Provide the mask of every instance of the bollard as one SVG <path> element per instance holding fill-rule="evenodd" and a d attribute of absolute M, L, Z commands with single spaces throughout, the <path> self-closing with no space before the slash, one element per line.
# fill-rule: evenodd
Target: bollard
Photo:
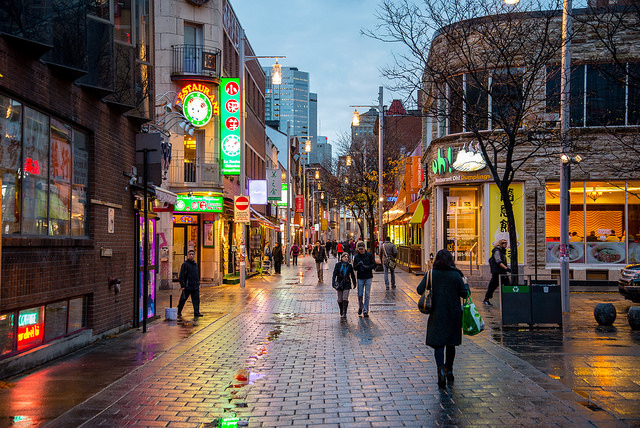
<path fill-rule="evenodd" d="M 170 304 L 169 308 L 172 308 L 172 296 L 170 293 Z"/>
<path fill-rule="evenodd" d="M 615 307 L 612 303 L 598 303 L 594 309 L 594 316 L 599 325 L 604 326 L 612 326 L 616 318 L 617 314 Z"/>
<path fill-rule="evenodd" d="M 627 314 L 627 318 L 630 326 L 632 330 L 640 330 L 640 307 L 630 307 L 628 312 Z"/>

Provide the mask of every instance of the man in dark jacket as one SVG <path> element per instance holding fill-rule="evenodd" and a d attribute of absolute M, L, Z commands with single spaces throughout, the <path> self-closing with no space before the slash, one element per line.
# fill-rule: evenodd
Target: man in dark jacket
<path fill-rule="evenodd" d="M 487 289 L 483 302 L 486 305 L 493 306 L 489 299 L 493 298 L 493 294 L 499 285 L 500 276 L 511 271 L 507 263 L 506 250 L 508 243 L 506 239 L 501 239 L 496 244 L 492 252 L 491 258 L 489 262 L 492 276 Z M 509 279 L 505 275 L 502 279 L 502 285 L 509 285 Z"/>
<path fill-rule="evenodd" d="M 359 306 L 358 314 L 368 318 L 369 307 L 370 292 L 373 275 L 373 270 L 375 267 L 375 260 L 374 255 L 366 251 L 364 242 L 360 241 L 357 245 L 357 253 L 354 258 L 353 263 L 354 269 L 357 274 L 357 290 Z"/>
<path fill-rule="evenodd" d="M 321 283 L 323 282 L 323 268 L 322 263 L 328 261 L 327 254 L 324 246 L 317 240 L 312 252 L 312 256 L 316 263 L 317 272 L 318 278 L 318 282 Z"/>
<path fill-rule="evenodd" d="M 283 262 L 283 251 L 282 247 L 279 242 L 274 246 L 272 255 L 274 264 L 274 268 L 275 274 L 281 274 L 281 266 Z"/>
<path fill-rule="evenodd" d="M 395 265 L 390 266 L 391 262 L 395 263 L 395 260 L 399 253 L 397 248 L 393 242 L 392 243 L 390 239 L 387 235 L 384 242 L 381 247 L 379 254 L 384 268 L 384 280 L 387 291 L 389 288 L 389 282 L 388 273 L 391 272 L 391 286 L 394 290 L 396 288 L 395 279 Z"/>
<path fill-rule="evenodd" d="M 199 310 L 200 299 L 199 294 L 200 277 L 198 265 L 194 260 L 195 256 L 195 251 L 191 248 L 188 252 L 188 259 L 182 264 L 179 276 L 179 280 L 182 291 L 178 305 L 178 317 L 182 317 L 182 310 L 189 296 L 191 296 L 195 317 L 199 317 L 203 316 Z"/>

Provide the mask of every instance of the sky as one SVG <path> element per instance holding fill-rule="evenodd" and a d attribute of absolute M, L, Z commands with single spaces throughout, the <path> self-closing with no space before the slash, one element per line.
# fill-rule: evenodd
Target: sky
<path fill-rule="evenodd" d="M 378 2 L 371 0 L 229 0 L 256 55 L 261 56 L 287 56 L 278 62 L 284 66 L 295 67 L 310 74 L 310 92 L 318 93 L 318 135 L 328 136 L 328 142 L 333 145 L 335 157 L 337 138 L 347 131 L 349 135 L 353 109 L 350 105 L 378 105 L 378 92 L 380 86 L 386 86 L 386 82 L 379 71 L 381 67 L 392 63 L 392 45 L 383 43 L 360 34 L 362 29 L 374 29 L 378 22 L 374 14 Z M 384 87 L 384 105 L 390 105 L 394 96 Z M 261 59 L 262 66 L 272 66 L 274 59 Z M 359 108 L 358 112 L 365 112 L 368 108 Z"/>

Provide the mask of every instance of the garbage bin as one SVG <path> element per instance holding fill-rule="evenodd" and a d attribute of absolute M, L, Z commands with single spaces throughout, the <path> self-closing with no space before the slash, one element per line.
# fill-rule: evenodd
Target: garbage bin
<path fill-rule="evenodd" d="M 542 284 L 536 283 L 531 286 L 531 319 L 532 324 L 555 324 L 562 325 L 562 310 L 560 285 L 554 284 Z"/>
<path fill-rule="evenodd" d="M 502 325 L 527 324 L 532 324 L 531 309 L 531 304 L 530 287 L 527 285 L 510 285 L 508 286 L 502 286 L 501 293 Z"/>

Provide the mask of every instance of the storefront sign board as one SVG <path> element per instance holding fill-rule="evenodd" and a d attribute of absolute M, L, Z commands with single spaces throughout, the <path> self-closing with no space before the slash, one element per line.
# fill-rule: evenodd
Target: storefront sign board
<path fill-rule="evenodd" d="M 223 196 L 198 196 L 178 195 L 177 201 L 175 207 L 175 212 L 206 212 L 223 213 Z"/>
<path fill-rule="evenodd" d="M 282 175 L 279 169 L 275 168 L 266 168 L 267 192 L 267 197 L 268 201 L 278 201 L 281 199 L 282 183 Z"/>
<path fill-rule="evenodd" d="M 220 100 L 222 105 L 220 122 L 221 128 L 220 138 L 221 140 L 221 151 L 222 171 L 223 175 L 240 175 L 241 138 L 240 131 L 241 110 L 239 80 L 238 78 L 222 78 L 220 86 L 221 90 Z"/>
<path fill-rule="evenodd" d="M 287 187 L 287 183 L 282 183 L 281 186 L 281 199 L 277 202 L 277 206 L 279 206 L 286 207 L 287 203 L 288 196 Z"/>
<path fill-rule="evenodd" d="M 505 210 L 498 187 L 494 184 L 489 184 L 490 190 L 489 194 L 490 202 L 490 242 L 487 246 L 487 259 L 491 256 L 491 252 L 493 248 L 493 244 L 500 239 L 506 239 L 509 243 L 509 237 L 506 214 Z M 518 263 L 522 264 L 524 261 L 524 248 L 522 240 L 524 236 L 524 208 L 523 183 L 512 183 L 509 187 L 509 198 L 513 207 L 518 246 Z M 507 256 L 510 257 L 510 249 L 508 246 L 507 251 Z"/>
<path fill-rule="evenodd" d="M 304 210 L 304 203 L 303 196 L 301 195 L 296 195 L 296 208 L 295 212 L 298 213 L 302 213 Z"/>
<path fill-rule="evenodd" d="M 252 205 L 263 205 L 267 204 L 267 180 L 249 180 L 249 195 Z"/>

